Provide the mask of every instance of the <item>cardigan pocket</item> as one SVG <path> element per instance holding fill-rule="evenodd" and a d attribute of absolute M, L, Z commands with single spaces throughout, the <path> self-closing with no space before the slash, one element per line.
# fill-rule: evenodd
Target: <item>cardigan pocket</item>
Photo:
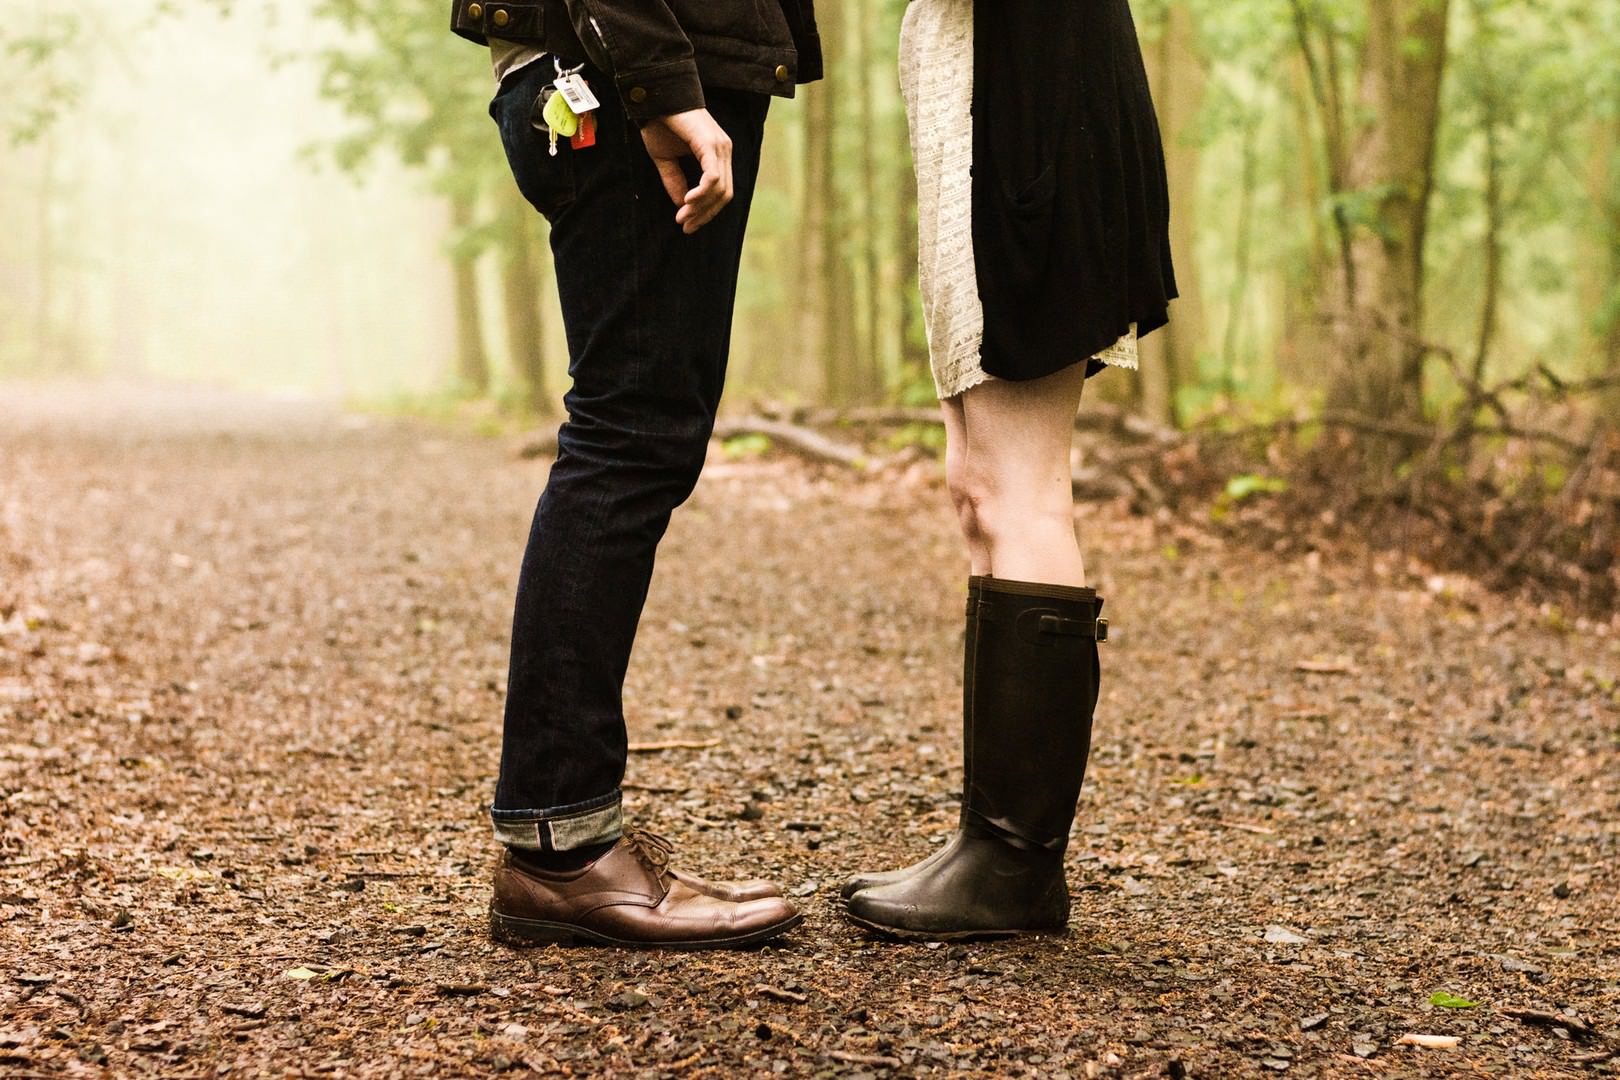
<path fill-rule="evenodd" d="M 1052 249 L 1057 204 L 1058 178 L 1057 161 L 1053 160 L 1032 180 L 1015 192 L 1003 192 L 1002 226 L 1006 234 L 999 253 L 997 276 L 1005 276 L 1006 284 L 1021 290 L 1035 286 L 1045 276 Z"/>
<path fill-rule="evenodd" d="M 1022 186 L 1015 194 L 1008 194 L 1013 209 L 1021 213 L 1030 213 L 1049 212 L 1055 198 L 1057 187 L 1057 163 L 1054 156 L 1045 166 L 1035 178 Z"/>

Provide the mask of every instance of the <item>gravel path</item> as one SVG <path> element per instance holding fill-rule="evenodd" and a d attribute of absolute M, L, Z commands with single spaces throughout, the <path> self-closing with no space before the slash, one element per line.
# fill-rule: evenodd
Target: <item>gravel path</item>
<path fill-rule="evenodd" d="M 715 463 L 666 541 L 627 689 L 632 740 L 699 744 L 633 756 L 627 801 L 633 819 L 671 837 L 694 868 L 774 874 L 806 905 L 809 921 L 779 946 L 737 955 L 508 950 L 483 936 L 491 846 L 481 806 L 492 787 L 514 571 L 546 463 L 519 461 L 500 440 L 217 393 L 0 386 L 0 1075 L 549 1075 L 1612 1076 L 1620 1039 L 1620 636 L 1367 557 L 1291 561 L 1223 546 L 1191 525 L 1089 509 L 1082 523 L 1094 579 L 1113 619 L 1095 750 L 1068 864 L 1076 911 L 1068 936 L 943 948 L 874 942 L 840 920 L 835 888 L 849 871 L 911 859 L 942 840 L 955 820 L 961 563 L 935 467 L 866 480 L 777 458 Z M 1451 1049 L 1399 1045 L 1406 1034 L 1456 1037 Z"/>

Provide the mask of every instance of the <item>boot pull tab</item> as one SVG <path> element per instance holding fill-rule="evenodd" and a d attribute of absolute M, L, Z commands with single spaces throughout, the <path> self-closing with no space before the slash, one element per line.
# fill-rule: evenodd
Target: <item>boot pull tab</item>
<path fill-rule="evenodd" d="M 1016 625 L 1017 634 L 1025 641 L 1037 645 L 1050 646 L 1060 638 L 1079 638 L 1105 644 L 1108 639 L 1108 620 L 1101 618 L 1082 620 L 1064 618 L 1056 609 L 1030 608 L 1019 615 Z"/>

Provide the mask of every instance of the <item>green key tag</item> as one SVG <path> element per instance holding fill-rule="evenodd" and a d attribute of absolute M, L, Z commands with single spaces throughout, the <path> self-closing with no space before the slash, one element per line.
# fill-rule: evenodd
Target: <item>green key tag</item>
<path fill-rule="evenodd" d="M 562 93 L 554 93 L 544 107 L 543 118 L 554 137 L 571 138 L 577 133 L 580 120 Z"/>

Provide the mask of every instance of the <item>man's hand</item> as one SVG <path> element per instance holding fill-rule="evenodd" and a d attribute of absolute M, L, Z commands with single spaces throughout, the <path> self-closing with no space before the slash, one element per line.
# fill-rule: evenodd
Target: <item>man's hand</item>
<path fill-rule="evenodd" d="M 688 236 L 713 219 L 733 197 L 732 141 L 705 108 L 653 119 L 642 126 L 642 138 L 672 200 L 677 206 L 676 221 Z M 689 190 L 681 161 L 687 157 L 695 158 L 703 172 L 698 184 Z"/>

